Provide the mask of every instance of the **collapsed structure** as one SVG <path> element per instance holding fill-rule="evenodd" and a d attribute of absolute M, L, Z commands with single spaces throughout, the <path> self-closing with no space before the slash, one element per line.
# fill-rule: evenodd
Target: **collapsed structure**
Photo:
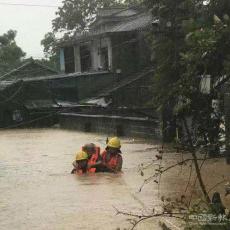
<path fill-rule="evenodd" d="M 147 35 L 152 25 L 152 14 L 136 7 L 127 8 L 121 7 L 99 9 L 95 22 L 90 25 L 88 30 L 80 33 L 76 33 L 71 39 L 65 40 L 59 44 L 60 48 L 60 59 L 61 73 L 40 74 L 36 75 L 32 74 L 14 78 L 26 82 L 34 83 L 42 82 L 47 88 L 58 106 L 65 110 L 60 113 L 60 122 L 63 127 L 74 127 L 81 130 L 111 132 L 123 135 L 139 135 L 143 136 L 150 135 L 157 137 L 161 136 L 158 114 L 154 110 L 151 102 L 152 94 L 151 84 L 152 80 L 153 70 L 151 51 L 148 45 L 147 39 Z M 13 74 L 11 73 L 1 78 L 4 79 Z"/>

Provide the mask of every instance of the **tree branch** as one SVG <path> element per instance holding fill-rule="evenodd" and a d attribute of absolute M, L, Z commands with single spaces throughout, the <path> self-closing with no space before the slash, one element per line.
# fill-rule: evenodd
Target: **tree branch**
<path fill-rule="evenodd" d="M 192 152 L 192 154 L 194 161 L 195 168 L 198 180 L 202 191 L 205 198 L 207 202 L 207 203 L 211 203 L 210 197 L 209 196 L 206 190 L 206 188 L 203 181 L 200 171 L 197 158 L 194 147 L 192 143 L 191 135 L 186 121 L 184 117 L 183 119 L 183 122 L 187 133 L 189 138 L 188 137 L 189 142 Z"/>
<path fill-rule="evenodd" d="M 121 211 L 116 208 L 116 207 L 112 207 L 116 210 L 116 215 L 120 215 L 129 216 L 134 218 L 138 218 L 138 220 L 135 220 L 135 219 L 131 221 L 132 226 L 131 230 L 135 229 L 135 228 L 139 223 L 148 219 L 160 217 L 167 217 L 179 219 L 184 220 L 184 217 L 181 217 L 182 214 L 177 212 L 173 213 L 169 213 L 165 212 L 156 214 L 148 215 L 143 215 L 145 214 L 140 215 L 132 213 Z M 180 216 L 177 216 L 178 215 Z"/>
<path fill-rule="evenodd" d="M 176 163 L 170 166 L 163 170 L 160 170 L 164 167 L 161 167 L 161 168 L 157 170 L 157 172 L 153 175 L 144 180 L 144 181 L 139 190 L 139 192 L 141 192 L 145 184 L 149 183 L 150 181 L 154 179 L 161 174 L 166 172 L 174 168 L 179 165 L 182 165 L 189 161 L 194 161 L 194 159 L 190 158 L 188 159 L 186 159 L 182 161 Z M 202 161 L 204 162 L 206 160 L 213 159 L 215 158 L 212 157 L 208 158 L 196 158 L 196 161 Z"/>

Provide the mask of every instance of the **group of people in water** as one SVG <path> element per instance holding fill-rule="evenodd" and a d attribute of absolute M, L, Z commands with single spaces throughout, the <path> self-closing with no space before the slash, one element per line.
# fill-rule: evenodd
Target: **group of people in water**
<path fill-rule="evenodd" d="M 86 144 L 82 147 L 81 151 L 77 152 L 75 160 L 73 163 L 74 168 L 71 173 L 74 174 L 74 173 L 79 174 L 93 173 L 102 172 L 107 172 L 116 173 L 121 171 L 123 162 L 121 154 L 121 143 L 119 138 L 118 137 L 114 137 L 108 140 L 107 141 L 107 145 L 104 151 L 101 154 L 100 147 L 95 145 L 94 143 Z"/>

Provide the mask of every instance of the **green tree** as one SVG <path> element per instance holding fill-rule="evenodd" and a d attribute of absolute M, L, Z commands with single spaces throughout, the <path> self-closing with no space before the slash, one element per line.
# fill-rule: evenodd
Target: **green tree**
<path fill-rule="evenodd" d="M 0 73 L 1 75 L 9 71 L 21 62 L 23 57 L 25 57 L 25 54 L 20 47 L 18 47 L 15 40 L 17 33 L 17 32 L 13 30 L 9 30 L 8 32 L 0 36 Z"/>
<path fill-rule="evenodd" d="M 41 42 L 42 47 L 43 45 L 43 50 L 46 59 L 42 60 L 43 63 L 47 65 L 54 69 L 58 70 L 59 68 L 59 53 L 57 45 L 58 41 L 58 40 L 56 37 L 54 32 L 48 32 L 44 37 L 42 41 Z"/>
<path fill-rule="evenodd" d="M 118 0 L 94 0 L 96 1 L 88 0 L 65 0 L 62 7 L 59 7 L 58 11 L 56 13 L 57 17 L 53 20 L 53 30 L 54 32 L 63 31 L 68 31 L 72 30 L 77 31 L 81 31 L 87 28 L 94 20 L 98 10 L 100 8 L 115 6 L 127 6 L 137 4 L 139 4 L 143 1 L 139 0 L 124 0 L 126 1 Z"/>
<path fill-rule="evenodd" d="M 63 6 L 59 8 L 56 14 L 57 16 L 53 21 L 53 28 L 54 32 L 61 31 L 67 31 L 72 30 L 77 31 L 81 31 L 87 28 L 88 26 L 95 18 L 98 8 L 113 6 L 117 6 L 121 5 L 121 1 L 117 0 L 94 0 L 96 1 L 86 0 L 79 1 L 77 0 L 67 0 L 63 2 Z"/>
<path fill-rule="evenodd" d="M 210 76 L 213 83 L 222 76 L 225 75 L 229 76 L 230 72 L 230 42 L 229 38 L 230 34 L 230 18 L 229 14 L 230 6 L 229 1 L 225 0 L 221 1 L 212 0 L 208 1 L 203 1 L 177 0 L 173 2 L 169 0 L 161 0 L 151 1 L 145 0 L 147 5 L 152 8 L 153 15 L 156 19 L 150 36 L 152 44 L 153 53 L 155 54 L 155 73 L 153 79 L 153 90 L 155 94 L 154 105 L 159 108 L 165 108 L 169 103 L 170 107 L 174 107 L 173 111 L 178 119 L 188 116 L 193 116 L 194 132 L 194 138 L 202 140 L 201 144 L 208 143 L 214 145 L 218 145 L 219 125 L 221 121 L 221 116 L 216 116 L 214 120 L 210 115 L 213 114 L 212 100 L 217 98 L 217 93 L 213 88 L 208 95 L 201 94 L 199 86 L 202 76 Z M 176 118 L 171 115 L 170 119 Z M 167 109 L 166 114 L 169 114 Z"/>
<path fill-rule="evenodd" d="M 185 117 L 188 116 L 192 117 L 195 125 L 196 141 L 202 138 L 204 143 L 214 145 L 218 143 L 219 126 L 220 118 L 214 119 L 210 117 L 213 111 L 211 107 L 211 100 L 216 98 L 216 94 L 213 88 L 208 96 L 201 93 L 199 87 L 201 76 L 210 76 L 213 82 L 222 75 L 229 74 L 229 59 L 230 43 L 229 39 L 230 26 L 228 13 L 230 9 L 229 1 L 225 0 L 221 1 L 213 0 L 207 1 L 177 0 L 173 1 L 167 0 L 146 0 L 145 3 L 152 8 L 153 15 L 158 19 L 153 22 L 155 28 L 150 35 L 152 42 L 153 53 L 156 55 L 154 80 L 155 104 L 159 107 L 164 108 L 170 101 L 174 108 L 174 112 L 184 125 L 188 139 L 188 144 L 192 153 L 197 175 L 205 200 L 209 203 L 210 199 L 208 195 L 203 181 L 201 175 L 196 155 L 196 149 L 198 142 L 193 143 L 192 138 L 192 132 L 187 123 Z"/>

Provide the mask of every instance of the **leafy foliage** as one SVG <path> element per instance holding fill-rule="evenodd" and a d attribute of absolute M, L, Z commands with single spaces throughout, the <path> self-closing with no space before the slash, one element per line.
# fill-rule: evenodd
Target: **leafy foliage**
<path fill-rule="evenodd" d="M 89 0 L 67 0 L 63 1 L 63 6 L 59 8 L 56 14 L 57 16 L 53 21 L 53 30 L 54 32 L 63 31 L 70 31 L 72 30 L 77 31 L 81 31 L 85 29 L 89 26 L 89 24 L 93 22 L 99 8 L 109 7 L 124 6 L 139 4 L 142 1 L 138 0 L 128 0 L 124 1 L 120 0 L 97 0 L 93 1 Z"/>
<path fill-rule="evenodd" d="M 159 107 L 163 107 L 171 101 L 174 105 L 180 101 L 183 106 L 175 112 L 177 116 L 184 116 L 188 115 L 193 117 L 193 120 L 196 124 L 199 135 L 203 136 L 207 134 L 209 141 L 217 140 L 218 131 L 214 132 L 219 126 L 220 119 L 213 121 L 210 115 L 213 111 L 211 104 L 212 99 L 216 99 L 216 93 L 213 89 L 209 95 L 205 95 L 200 92 L 199 85 L 201 76 L 210 75 L 213 83 L 222 75 L 229 75 L 230 65 L 229 59 L 230 45 L 229 37 L 230 29 L 230 18 L 228 14 L 230 7 L 229 0 L 217 1 L 213 0 L 207 1 L 195 0 L 197 1 L 183 0 L 178 0 L 174 1 L 166 0 L 153 0 L 155 1 L 146 0 L 145 3 L 152 8 L 153 16 L 160 20 L 154 27 L 151 34 L 152 48 L 156 57 L 155 62 L 156 72 L 154 78 L 155 105 Z M 215 132 L 216 137 L 212 136 Z"/>
<path fill-rule="evenodd" d="M 5 73 L 20 63 L 22 58 L 26 55 L 25 54 L 20 47 L 17 46 L 15 39 L 16 38 L 17 32 L 13 30 L 9 30 L 8 32 L 0 36 L 0 74 L 4 74 Z"/>
<path fill-rule="evenodd" d="M 114 1 L 106 0 L 97 0 L 93 1 L 89 0 L 65 0 L 67 1 L 63 1 L 63 6 L 59 8 L 57 14 L 56 12 L 57 18 L 53 20 L 53 28 L 54 32 L 65 30 L 67 31 L 70 30 L 78 30 L 82 31 L 83 30 L 94 20 L 96 12 L 97 12 L 98 8 L 113 6 L 117 6 L 121 4 L 121 1 L 117 0 L 119 1 L 113 0 Z"/>
<path fill-rule="evenodd" d="M 41 42 L 41 44 L 44 48 L 43 49 L 45 56 L 46 59 L 42 60 L 43 64 L 44 64 L 51 67 L 51 68 L 59 70 L 59 54 L 57 44 L 58 41 L 54 33 L 52 32 L 47 32 L 49 33 L 45 34 L 44 38 Z"/>

